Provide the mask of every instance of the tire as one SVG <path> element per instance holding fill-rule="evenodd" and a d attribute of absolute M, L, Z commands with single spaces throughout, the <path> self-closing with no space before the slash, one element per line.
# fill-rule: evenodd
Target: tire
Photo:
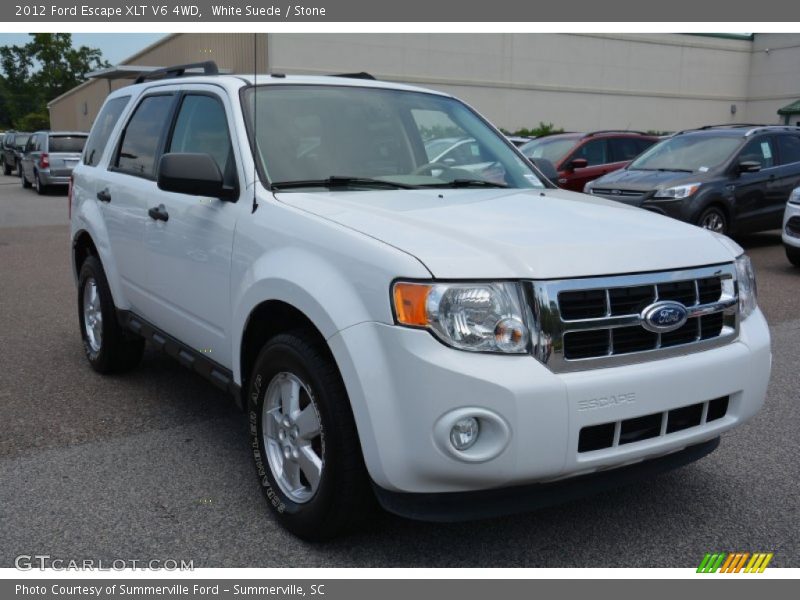
<path fill-rule="evenodd" d="M 37 171 L 34 175 L 34 187 L 38 195 L 45 195 L 47 192 L 47 187 L 41 183 L 41 179 L 39 174 Z"/>
<path fill-rule="evenodd" d="M 703 210 L 697 219 L 696 225 L 703 228 L 723 234 L 727 234 L 729 230 L 728 216 L 722 207 L 712 205 Z"/>
<path fill-rule="evenodd" d="M 303 329 L 275 336 L 262 348 L 249 378 L 248 395 L 251 440 L 257 475 L 268 504 L 281 525 L 296 536 L 309 541 L 324 541 L 354 530 L 372 513 L 375 503 L 361 452 L 360 444 L 347 393 L 337 368 L 321 342 Z M 284 398 L 297 397 L 290 410 L 284 409 Z M 320 476 L 316 478 L 314 464 L 318 465 Z M 287 458 L 292 454 L 300 459 Z M 288 392 L 297 389 L 296 395 Z"/>
<path fill-rule="evenodd" d="M 31 188 L 31 184 L 27 179 L 21 169 L 20 171 L 20 175 L 22 187 L 25 189 Z"/>
<path fill-rule="evenodd" d="M 145 347 L 145 340 L 123 331 L 116 318 L 116 310 L 104 270 L 98 258 L 94 256 L 88 256 L 80 268 L 78 291 L 78 311 L 81 335 L 86 356 L 93 369 L 101 374 L 120 373 L 131 369 L 139 364 Z"/>
<path fill-rule="evenodd" d="M 800 248 L 787 245 L 784 245 L 787 258 L 791 264 L 796 267 L 800 267 Z"/>
<path fill-rule="evenodd" d="M 3 162 L 3 167 L 4 175 L 9 176 L 7 175 L 11 175 L 12 171 L 12 169 L 5 159 Z"/>

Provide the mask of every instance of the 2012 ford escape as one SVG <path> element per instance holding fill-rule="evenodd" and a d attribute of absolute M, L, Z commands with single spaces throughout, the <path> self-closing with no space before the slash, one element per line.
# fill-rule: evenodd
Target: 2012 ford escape
<path fill-rule="evenodd" d="M 698 459 L 714 449 L 722 433 L 750 419 L 764 402 L 771 361 L 769 331 L 757 304 L 753 269 L 739 245 L 726 237 L 643 210 L 553 187 L 500 133 L 470 107 L 446 94 L 359 77 L 217 75 L 214 64 L 203 64 L 206 74 L 194 75 L 184 66 L 148 74 L 108 97 L 92 129 L 70 190 L 72 248 L 81 332 L 88 362 L 101 374 L 134 368 L 147 340 L 242 401 L 248 414 L 257 477 L 275 517 L 289 530 L 307 539 L 328 539 L 355 526 L 375 501 L 392 512 L 416 518 L 439 520 L 474 518 L 539 506 Z M 480 169 L 429 162 L 425 144 L 438 137 L 473 139 Z"/>

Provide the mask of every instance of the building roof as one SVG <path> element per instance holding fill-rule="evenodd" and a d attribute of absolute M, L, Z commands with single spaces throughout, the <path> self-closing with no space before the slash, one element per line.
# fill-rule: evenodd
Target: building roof
<path fill-rule="evenodd" d="M 787 115 L 796 114 L 800 113 L 800 98 L 792 103 L 778 110 L 778 114 L 783 115 Z"/>

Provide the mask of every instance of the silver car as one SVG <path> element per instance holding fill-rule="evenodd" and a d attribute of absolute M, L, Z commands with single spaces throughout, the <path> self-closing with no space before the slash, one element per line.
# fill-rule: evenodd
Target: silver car
<path fill-rule="evenodd" d="M 50 186 L 59 185 L 68 185 L 70 177 L 75 166 L 79 162 L 88 134 L 84 132 L 50 131 L 39 131 L 31 134 L 26 146 L 21 162 L 21 180 L 23 187 L 28 188 L 32 185 L 39 194 L 44 194 Z"/>

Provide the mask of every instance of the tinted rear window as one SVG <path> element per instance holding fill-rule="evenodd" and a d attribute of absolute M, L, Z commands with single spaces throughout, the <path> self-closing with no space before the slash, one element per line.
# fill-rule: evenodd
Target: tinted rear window
<path fill-rule="evenodd" d="M 61 152 L 66 153 L 78 153 L 82 152 L 87 139 L 86 136 L 50 136 L 48 149 L 50 153 L 57 153 Z"/>
<path fill-rule="evenodd" d="M 103 107 L 95 121 L 86 144 L 84 155 L 84 164 L 94 166 L 98 163 L 109 140 L 110 135 L 114 128 L 131 96 L 122 96 L 108 101 Z"/>

